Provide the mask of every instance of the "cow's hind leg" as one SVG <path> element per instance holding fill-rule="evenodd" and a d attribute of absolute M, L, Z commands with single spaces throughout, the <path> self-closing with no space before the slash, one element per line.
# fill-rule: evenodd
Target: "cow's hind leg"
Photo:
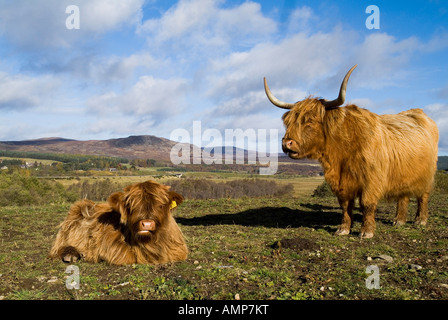
<path fill-rule="evenodd" d="M 429 213 L 428 211 L 429 193 L 426 193 L 417 199 L 418 201 L 418 208 L 415 220 L 415 224 L 418 225 L 425 226 L 427 223 Z"/>
<path fill-rule="evenodd" d="M 408 209 L 409 197 L 403 197 L 398 200 L 397 206 L 397 210 L 395 218 L 393 224 L 395 226 L 401 226 L 405 224 L 407 220 Z"/>
<path fill-rule="evenodd" d="M 341 224 L 335 234 L 338 235 L 348 235 L 350 232 L 353 222 L 353 212 L 352 214 L 354 203 L 354 199 L 348 200 L 339 199 L 339 202 L 343 212 L 343 215 Z"/>
<path fill-rule="evenodd" d="M 72 263 L 76 262 L 81 259 L 81 256 L 77 249 L 72 246 L 68 246 L 60 249 L 60 256 L 62 260 L 63 261 L 67 263 Z"/>

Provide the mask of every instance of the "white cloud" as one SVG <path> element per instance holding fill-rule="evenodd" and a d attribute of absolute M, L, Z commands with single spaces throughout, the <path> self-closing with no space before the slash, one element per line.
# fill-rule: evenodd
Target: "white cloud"
<path fill-rule="evenodd" d="M 60 46 L 67 42 L 61 35 L 64 28 L 65 30 L 65 8 L 63 2 L 56 0 L 40 1 L 38 5 L 29 5 L 29 1 L 22 0 L 16 1 L 3 1 L 0 5 L 0 33 L 14 44 L 23 47 L 38 47 L 52 45 Z"/>
<path fill-rule="evenodd" d="M 448 31 L 443 31 L 443 32 L 435 34 L 429 39 L 427 43 L 420 43 L 420 45 L 419 50 L 424 53 L 430 53 L 440 51 L 446 49 L 448 46 Z"/>
<path fill-rule="evenodd" d="M 403 67 L 408 64 L 413 54 L 419 45 L 418 39 L 413 37 L 399 41 L 394 37 L 385 33 L 375 33 L 377 34 L 368 35 L 361 44 L 356 47 L 352 57 L 360 66 L 356 72 L 358 75 L 358 84 L 365 87 L 376 88 L 393 85 L 406 77 L 407 71 Z"/>
<path fill-rule="evenodd" d="M 219 106 L 215 108 L 212 113 L 215 116 L 238 116 L 259 113 L 261 109 L 266 109 L 260 106 L 266 103 L 266 96 L 260 91 L 250 91 L 245 94 L 225 101 Z"/>
<path fill-rule="evenodd" d="M 179 50 L 180 56 L 184 56 L 188 52 L 200 59 L 207 53 L 219 54 L 219 52 L 226 52 L 230 46 L 248 46 L 258 42 L 266 36 L 275 32 L 277 28 L 276 23 L 262 14 L 260 4 L 249 1 L 232 8 L 220 8 L 221 1 L 213 0 L 182 0 L 163 14 L 160 18 L 150 19 L 144 22 L 138 30 L 139 33 L 147 36 L 148 42 L 151 47 L 162 47 L 166 50 Z"/>
<path fill-rule="evenodd" d="M 34 1 L 32 6 L 28 0 L 16 0 L 14 1 L 3 1 L 0 5 L 0 34 L 7 38 L 11 43 L 20 48 L 39 50 L 50 50 L 56 47 L 68 48 L 76 46 L 80 42 L 90 41 L 99 34 L 113 30 L 123 25 L 136 24 L 141 20 L 141 9 L 144 0 L 122 0 L 118 1 L 102 0 L 75 0 L 80 12 L 80 30 L 68 30 L 65 23 L 70 14 L 65 13 L 67 6 L 75 4 L 70 0 L 42 0 Z"/>
<path fill-rule="evenodd" d="M 421 54 L 425 47 L 433 43 L 436 36 L 424 41 L 415 37 L 411 37 L 400 40 L 385 33 L 378 33 L 370 35 L 360 40 L 358 33 L 335 26 L 330 32 L 298 33 L 277 42 L 268 41 L 262 42 L 245 51 L 233 52 L 223 57 L 213 58 L 208 66 L 204 68 L 208 71 L 204 73 L 208 84 L 207 95 L 221 104 L 224 99 L 231 100 L 238 97 L 242 97 L 249 91 L 263 90 L 262 79 L 266 77 L 271 88 L 276 88 L 275 92 L 295 89 L 297 93 L 292 99 L 281 99 L 290 102 L 295 102 L 309 95 L 320 96 L 330 98 L 336 95 L 344 75 L 356 63 L 358 67 L 351 76 L 350 85 L 351 90 L 366 88 L 375 89 L 391 86 L 401 86 L 410 76 L 415 76 L 417 71 L 410 65 L 415 57 Z M 442 45 L 437 46 L 433 45 L 433 50 L 441 50 Z"/>
<path fill-rule="evenodd" d="M 444 152 L 442 153 L 448 154 L 448 104 L 434 103 L 435 104 L 430 104 L 423 107 L 425 113 L 435 121 L 439 129 L 439 152 Z"/>
<path fill-rule="evenodd" d="M 138 121 L 135 117 L 123 115 L 117 116 L 110 115 L 99 118 L 89 122 L 85 128 L 85 133 L 88 136 L 99 136 L 104 139 L 108 139 L 112 137 L 120 137 L 129 136 L 131 131 L 133 135 L 140 135 L 153 134 L 153 130 L 157 127 L 155 120 L 145 118 L 144 120 Z"/>
<path fill-rule="evenodd" d="M 313 28 L 313 24 L 317 23 L 319 19 L 314 13 L 312 9 L 308 6 L 304 6 L 293 10 L 289 16 L 287 30 L 288 34 L 293 34 L 301 32 L 307 33 L 311 32 Z"/>
<path fill-rule="evenodd" d="M 2 123 L 2 126 L 0 126 L 0 141 L 17 141 L 27 139 L 34 139 L 37 137 L 44 137 L 41 135 L 42 131 L 42 127 L 37 130 L 37 127 L 19 120 L 20 121 L 14 121 L 14 126 L 12 127 L 4 124 L 12 123 L 13 119 L 12 118 L 9 114 L 7 117 L 0 116 L 0 123 Z"/>
<path fill-rule="evenodd" d="M 32 108 L 51 103 L 51 96 L 59 87 L 58 80 L 50 76 L 35 77 L 31 77 L 23 75 L 10 75 L 0 71 L 0 110 L 7 110 L 20 111 L 25 109 Z"/>
<path fill-rule="evenodd" d="M 202 30 L 206 25 L 210 16 L 215 10 L 215 5 L 213 0 L 199 0 L 197 1 L 180 1 L 177 5 L 166 11 L 160 19 L 151 19 L 144 22 L 140 29 L 140 32 L 155 35 L 156 41 L 166 41 L 174 38 L 178 38 L 186 36 L 194 31 Z"/>
<path fill-rule="evenodd" d="M 95 57 L 90 60 L 87 65 L 83 77 L 91 80 L 99 84 L 104 84 L 124 81 L 129 80 L 133 80 L 133 76 L 143 70 L 147 71 L 147 70 L 160 68 L 165 63 L 154 59 L 149 53 L 136 53 L 126 57 L 111 56 L 105 57 Z"/>
<path fill-rule="evenodd" d="M 104 0 L 82 0 L 78 1 L 81 14 L 81 29 L 86 29 L 86 31 L 91 31 L 98 33 L 108 32 L 117 28 L 124 24 L 130 25 L 134 25 L 140 22 L 142 15 L 141 8 L 145 0 L 122 0 L 118 1 Z"/>
<path fill-rule="evenodd" d="M 142 76 L 134 86 L 123 93 L 119 93 L 112 91 L 99 96 L 92 97 L 87 103 L 89 111 L 93 111 L 99 114 L 109 114 L 107 113 L 134 115 L 138 116 L 145 115 L 149 115 L 153 118 L 158 118 L 162 116 L 174 116 L 180 114 L 185 106 L 184 98 L 188 84 L 186 80 L 179 78 L 165 80 L 155 78 L 151 76 Z"/>
<path fill-rule="evenodd" d="M 267 115 L 271 120 L 271 125 L 277 126 L 272 122 L 280 119 L 280 116 L 284 111 L 275 112 L 281 110 L 271 104 L 267 98 L 264 90 L 253 90 L 224 101 L 215 107 L 206 111 L 203 115 L 207 123 L 213 124 L 218 123 L 223 119 L 225 124 L 227 121 L 244 122 L 252 127 L 259 127 L 260 123 L 259 121 L 253 121 L 257 115 Z M 275 96 L 284 101 L 297 101 L 295 100 L 306 98 L 307 94 L 296 89 L 283 88 L 275 91 Z M 272 117 L 272 113 L 278 113 L 277 118 Z M 268 122 L 263 121 L 263 125 Z M 222 127 L 224 125 L 218 125 Z"/>
<path fill-rule="evenodd" d="M 290 102 L 298 101 L 300 92 L 311 90 L 316 82 L 331 75 L 336 66 L 345 65 L 344 60 L 345 44 L 354 42 L 348 35 L 338 28 L 329 33 L 317 33 L 310 35 L 300 33 L 276 43 L 262 43 L 245 52 L 232 53 L 225 58 L 213 60 L 209 68 L 208 82 L 211 84 L 208 94 L 213 97 L 241 95 L 248 91 L 263 89 L 263 77 L 266 77 L 270 86 L 276 86 L 278 91 L 285 87 L 297 86 L 296 99 Z M 308 86 L 301 89 L 298 84 Z M 338 76 L 339 84 L 341 80 Z"/>
<path fill-rule="evenodd" d="M 418 55 L 432 53 L 448 48 L 448 33 L 436 34 L 431 37 L 426 41 L 414 36 L 402 39 L 401 40 L 387 33 L 374 33 L 364 38 L 362 43 L 354 46 L 350 57 L 360 65 L 356 72 L 358 75 L 358 85 L 363 87 L 374 88 L 380 88 L 388 86 L 400 86 L 401 82 L 415 76 L 416 69 L 410 66 L 412 60 Z"/>

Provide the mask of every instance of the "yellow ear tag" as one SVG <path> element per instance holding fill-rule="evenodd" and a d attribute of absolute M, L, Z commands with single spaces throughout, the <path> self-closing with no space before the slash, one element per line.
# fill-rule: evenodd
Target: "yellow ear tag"
<path fill-rule="evenodd" d="M 177 205 L 176 201 L 173 200 L 170 206 L 170 209 L 175 209 L 173 208 L 177 207 Z"/>

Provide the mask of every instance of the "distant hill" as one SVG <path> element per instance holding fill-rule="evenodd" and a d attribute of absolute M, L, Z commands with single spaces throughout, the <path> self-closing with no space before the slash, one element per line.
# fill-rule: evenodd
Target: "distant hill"
<path fill-rule="evenodd" d="M 0 150 L 27 152 L 50 153 L 84 155 L 91 155 L 123 158 L 130 159 L 152 159 L 163 162 L 170 161 L 170 153 L 174 145 L 179 143 L 171 140 L 150 135 L 139 135 L 122 138 L 103 140 L 91 140 L 83 141 L 56 137 L 31 140 L 17 141 L 0 141 Z M 253 159 L 257 156 L 254 151 L 249 151 L 231 147 L 230 149 L 233 154 L 233 158 L 242 160 L 247 164 L 248 158 Z M 200 156 L 201 152 L 194 151 L 198 148 L 190 143 L 190 163 L 193 163 L 193 157 Z M 224 162 L 225 153 L 228 148 L 224 147 L 219 147 L 210 151 L 213 155 L 218 149 L 221 154 Z M 282 154 L 280 154 L 279 161 L 288 159 Z"/>
<path fill-rule="evenodd" d="M 438 159 L 438 163 L 437 165 L 439 170 L 448 170 L 448 156 L 439 156 Z"/>
<path fill-rule="evenodd" d="M 122 138 L 105 140 L 90 140 L 84 141 L 61 138 L 57 137 L 53 138 L 45 138 L 33 140 L 17 141 L 0 141 L 0 150 L 52 153 L 74 154 L 93 155 L 113 157 L 118 157 L 130 159 L 152 159 L 162 161 L 170 161 L 170 151 L 177 142 L 172 141 L 167 139 L 149 135 L 143 135 L 141 136 L 131 136 L 126 138 Z"/>

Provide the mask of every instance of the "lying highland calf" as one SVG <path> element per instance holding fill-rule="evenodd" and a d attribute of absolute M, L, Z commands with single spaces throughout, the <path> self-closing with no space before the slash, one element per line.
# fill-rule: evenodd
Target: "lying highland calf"
<path fill-rule="evenodd" d="M 418 198 L 417 224 L 426 225 L 428 217 L 428 201 L 435 174 L 438 154 L 438 127 L 421 109 L 413 109 L 392 115 L 378 115 L 355 105 L 340 106 L 344 103 L 347 83 L 354 66 L 346 75 L 342 83 L 338 98 L 331 101 L 311 97 L 293 104 L 282 102 L 274 97 L 268 87 L 265 78 L 265 90 L 269 99 L 275 106 L 290 110 L 283 115 L 286 132 L 282 142 L 283 151 L 295 159 L 307 158 L 316 159 L 322 164 L 326 180 L 337 197 L 343 211 L 342 223 L 336 233 L 342 235 L 350 233 L 353 220 L 352 213 L 355 198 L 359 198 L 363 217 L 360 236 L 366 238 L 373 237 L 375 229 L 374 215 L 378 201 L 382 198 L 397 199 L 398 203 L 394 225 L 401 225 L 406 222 L 409 198 L 414 197 Z"/>
<path fill-rule="evenodd" d="M 59 258 L 68 263 L 74 262 L 81 258 L 91 262 L 105 261 L 112 264 L 158 264 L 186 260 L 188 252 L 182 233 L 171 214 L 175 206 L 183 201 L 183 196 L 169 190 L 169 187 L 150 181 L 126 187 L 122 192 L 113 193 L 109 198 L 107 203 L 97 204 L 89 200 L 80 200 L 72 206 L 65 220 L 61 225 L 54 244 L 50 252 L 50 257 Z"/>

